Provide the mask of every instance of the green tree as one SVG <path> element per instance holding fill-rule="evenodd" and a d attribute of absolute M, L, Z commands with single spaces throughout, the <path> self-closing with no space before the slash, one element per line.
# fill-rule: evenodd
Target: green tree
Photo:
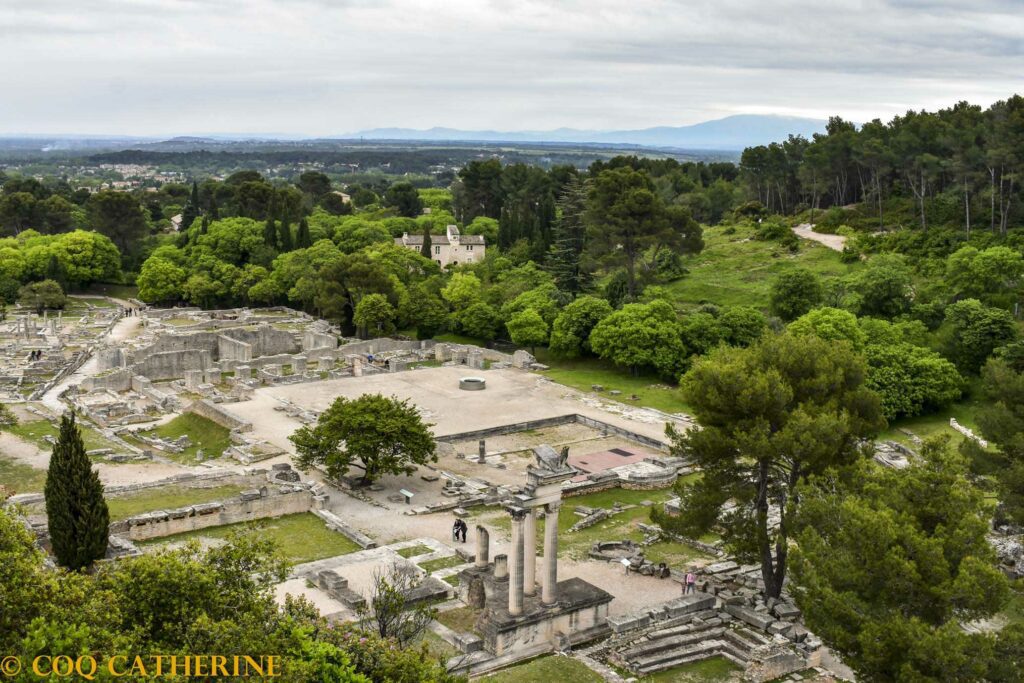
<path fill-rule="evenodd" d="M 148 232 L 149 228 L 145 212 L 137 199 L 128 193 L 112 191 L 101 191 L 91 196 L 86 205 L 89 225 L 92 229 L 110 238 L 122 254 L 134 253 L 138 243 Z"/>
<path fill-rule="evenodd" d="M 622 167 L 603 171 L 594 179 L 589 189 L 587 215 L 589 247 L 595 258 L 609 266 L 620 266 L 625 270 L 628 296 L 634 299 L 639 290 L 637 270 L 642 258 L 649 253 L 655 255 L 663 248 L 694 252 L 699 251 L 703 245 L 700 229 L 684 207 L 676 206 L 667 208 L 655 192 L 650 177 L 629 167 Z"/>
<path fill-rule="evenodd" d="M 385 336 L 394 331 L 395 310 L 384 295 L 375 293 L 364 296 L 355 307 L 353 321 L 360 329 L 365 337 L 376 337 Z"/>
<path fill-rule="evenodd" d="M 308 221 L 306 217 L 302 217 L 299 222 L 297 231 L 295 247 L 299 249 L 304 249 L 309 247 L 312 245 L 312 241 Z"/>
<path fill-rule="evenodd" d="M 882 254 L 873 257 L 862 271 L 851 279 L 850 286 L 859 298 L 858 311 L 859 315 L 893 318 L 909 310 L 913 297 L 912 279 L 910 270 L 902 256 L 895 254 Z"/>
<path fill-rule="evenodd" d="M 549 349 L 555 354 L 570 358 L 591 353 L 590 335 L 595 326 L 612 313 L 612 306 L 603 299 L 591 296 L 581 296 L 564 307 L 555 320 L 552 326 Z"/>
<path fill-rule="evenodd" d="M 932 350 L 906 343 L 867 345 L 864 353 L 868 366 L 867 386 L 876 391 L 881 398 L 883 414 L 888 421 L 903 417 L 911 417 L 939 410 L 960 398 L 962 379 L 953 364 Z"/>
<path fill-rule="evenodd" d="M 473 304 L 479 302 L 482 296 L 482 284 L 478 277 L 472 273 L 456 272 L 450 279 L 446 286 L 441 291 L 441 295 L 454 310 L 459 311 L 467 308 Z"/>
<path fill-rule="evenodd" d="M 301 174 L 296 184 L 301 191 L 309 195 L 315 202 L 331 191 L 331 182 L 328 176 L 321 172 L 317 171 L 306 171 Z"/>
<path fill-rule="evenodd" d="M 682 340 L 678 318 L 674 309 L 667 301 L 660 300 L 645 304 L 628 304 L 604 318 L 593 328 L 589 341 L 594 352 L 600 357 L 627 368 L 636 376 L 645 370 L 654 370 L 663 377 L 673 379 L 679 376 L 686 364 L 687 350 Z"/>
<path fill-rule="evenodd" d="M 886 469 L 864 459 L 843 476 L 823 475 L 802 489 L 792 576 L 796 598 L 809 628 L 840 655 L 862 681 L 992 681 L 986 674 L 994 649 L 992 636 L 966 632 L 960 624 L 994 615 L 1008 598 L 1007 582 L 996 566 L 994 552 L 986 540 L 987 512 L 983 496 L 966 478 L 966 463 L 942 442 L 930 441 L 921 451 L 921 462 L 901 471 Z"/>
<path fill-rule="evenodd" d="M 999 496 L 1003 514 L 1018 524 L 1024 525 L 1024 353 L 1024 346 L 1019 342 L 1011 348 L 1005 348 L 987 362 L 982 373 L 982 386 L 984 395 L 988 400 L 978 412 L 976 420 L 983 437 L 999 447 L 1000 457 L 995 473 L 999 486 Z"/>
<path fill-rule="evenodd" d="M 432 243 L 430 229 L 430 225 L 424 225 L 422 244 L 420 252 L 423 257 L 429 259 L 433 259 L 432 248 Z"/>
<path fill-rule="evenodd" d="M 384 204 L 397 210 L 399 215 L 411 218 L 415 218 L 421 214 L 423 209 L 423 203 L 416 188 L 410 182 L 396 182 L 389 187 L 384 196 Z"/>
<path fill-rule="evenodd" d="M 74 571 L 91 566 L 94 561 L 106 555 L 110 522 L 108 509 L 103 493 L 103 486 L 87 454 L 74 414 L 70 412 L 62 417 L 59 436 L 52 450 L 44 490 L 47 519 L 52 551 L 59 564 Z"/>
<path fill-rule="evenodd" d="M 293 244 L 291 228 L 287 219 L 282 219 L 278 226 L 278 247 L 280 251 L 284 252 L 293 251 Z"/>
<path fill-rule="evenodd" d="M 186 271 L 170 260 L 157 257 L 150 257 L 143 264 L 136 282 L 139 289 L 139 298 L 148 303 L 168 303 L 180 299 L 182 292 L 182 288 L 187 276 Z"/>
<path fill-rule="evenodd" d="M 488 304 L 478 301 L 455 313 L 454 318 L 459 327 L 466 335 L 487 341 L 492 341 L 497 335 L 498 331 L 502 324 L 502 319 L 498 311 Z"/>
<path fill-rule="evenodd" d="M 411 299 L 414 303 L 409 321 L 415 325 L 418 339 L 430 339 L 443 330 L 448 316 L 447 308 L 438 296 L 428 293 L 423 288 L 419 288 L 411 294 Z"/>
<path fill-rule="evenodd" d="M 20 305 L 33 309 L 37 315 L 42 315 L 43 311 L 47 309 L 55 310 L 64 308 L 68 299 L 59 284 L 52 280 L 44 280 L 39 282 L 32 283 L 21 287 L 18 293 L 18 301 Z"/>
<path fill-rule="evenodd" d="M 952 360 L 965 373 L 977 373 L 994 350 L 1015 340 L 1018 335 L 1018 329 L 1012 315 L 1006 311 L 985 306 L 975 299 L 966 299 L 947 306 L 945 318 L 948 329 L 945 345 L 945 355 Z"/>
<path fill-rule="evenodd" d="M 783 334 L 766 336 L 747 349 L 722 347 L 696 362 L 680 383 L 684 400 L 691 408 L 701 428 L 680 432 L 671 427 L 667 430 L 673 454 L 695 463 L 704 474 L 698 481 L 677 484 L 682 513 L 677 517 L 656 516 L 663 526 L 696 538 L 718 524 L 722 529 L 725 544 L 741 561 L 760 563 L 766 597 L 779 597 L 785 580 L 794 515 L 799 508 L 798 485 L 808 477 L 832 467 L 851 464 L 861 457 L 860 442 L 884 426 L 877 396 L 863 385 L 867 368 L 847 343 Z M 781 517 L 777 526 L 768 521 L 773 510 Z M 729 500 L 736 504 L 732 511 L 722 512 Z"/>
<path fill-rule="evenodd" d="M 552 243 L 548 253 L 547 267 L 554 277 L 556 286 L 569 294 L 574 298 L 591 287 L 593 277 L 589 265 L 585 261 L 587 238 L 587 227 L 586 218 L 588 189 L 584 181 L 577 175 L 572 175 L 557 203 L 558 214 L 552 229 Z"/>
<path fill-rule="evenodd" d="M 513 343 L 519 346 L 529 346 L 532 353 L 536 354 L 536 347 L 547 343 L 549 335 L 548 323 L 544 319 L 535 309 L 528 308 L 511 316 L 506 324 L 510 336 Z"/>
<path fill-rule="evenodd" d="M 297 451 L 296 464 L 305 471 L 314 466 L 322 466 L 331 478 L 337 480 L 347 475 L 352 467 L 363 471 L 362 482 L 368 485 L 384 474 L 412 474 L 417 466 L 437 461 L 434 439 L 429 429 L 432 425 L 423 423 L 416 408 L 407 401 L 375 394 L 366 394 L 354 399 L 338 398 L 319 418 L 315 427 L 304 426 L 289 437 Z"/>
<path fill-rule="evenodd" d="M 812 310 L 789 324 L 788 330 L 794 334 L 800 336 L 814 335 L 822 339 L 834 341 L 843 340 L 847 341 L 856 352 L 863 349 L 865 341 L 865 334 L 858 323 L 857 317 L 850 312 L 840 309 L 826 307 Z"/>
<path fill-rule="evenodd" d="M 718 323 L 723 333 L 723 340 L 731 345 L 746 347 L 758 340 L 764 333 L 767 328 L 767 320 L 764 314 L 755 308 L 744 306 L 735 306 L 724 309 L 718 319 Z"/>
<path fill-rule="evenodd" d="M 772 281 L 770 292 L 770 304 L 771 312 L 786 321 L 792 321 L 805 314 L 822 303 L 824 296 L 823 286 L 819 277 L 812 272 L 801 268 L 797 268 L 781 274 Z"/>

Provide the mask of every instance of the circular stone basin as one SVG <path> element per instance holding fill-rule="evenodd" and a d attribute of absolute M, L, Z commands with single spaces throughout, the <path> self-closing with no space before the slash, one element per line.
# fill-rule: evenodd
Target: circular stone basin
<path fill-rule="evenodd" d="M 617 562 L 623 559 L 633 559 L 639 555 L 641 555 L 639 546 L 634 542 L 627 540 L 621 541 L 599 542 L 593 544 L 589 552 L 589 556 L 594 559 L 602 560 L 612 562 Z"/>
<path fill-rule="evenodd" d="M 474 391 L 484 390 L 486 387 L 486 383 L 484 379 L 480 377 L 466 377 L 459 380 L 459 387 L 461 390 Z"/>

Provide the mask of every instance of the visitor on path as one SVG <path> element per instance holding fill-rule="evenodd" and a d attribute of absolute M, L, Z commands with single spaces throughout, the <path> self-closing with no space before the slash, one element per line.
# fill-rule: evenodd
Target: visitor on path
<path fill-rule="evenodd" d="M 461 529 L 461 519 L 456 519 L 453 525 L 452 533 L 453 535 L 453 541 L 458 541 Z"/>
<path fill-rule="evenodd" d="M 467 540 L 468 526 L 463 520 L 460 520 L 462 540 L 463 543 L 466 543 Z"/>
<path fill-rule="evenodd" d="M 684 595 L 686 594 L 695 593 L 695 587 L 696 577 L 692 566 L 687 573 L 685 578 Z"/>

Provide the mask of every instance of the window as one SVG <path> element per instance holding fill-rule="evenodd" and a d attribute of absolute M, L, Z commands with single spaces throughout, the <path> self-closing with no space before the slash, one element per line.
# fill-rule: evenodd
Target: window
<path fill-rule="evenodd" d="M 473 251 L 473 245 L 467 245 L 466 248 L 467 251 Z"/>
<path fill-rule="evenodd" d="M 439 246 L 435 246 L 435 255 L 440 255 L 441 251 L 441 247 Z"/>

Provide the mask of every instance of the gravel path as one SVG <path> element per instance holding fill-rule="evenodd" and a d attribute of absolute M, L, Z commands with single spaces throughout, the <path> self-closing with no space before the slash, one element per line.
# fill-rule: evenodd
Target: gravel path
<path fill-rule="evenodd" d="M 799 237 L 817 242 L 827 247 L 836 251 L 843 251 L 847 239 L 846 236 L 825 234 L 814 232 L 812 224 L 806 223 L 792 228 L 793 232 Z"/>

